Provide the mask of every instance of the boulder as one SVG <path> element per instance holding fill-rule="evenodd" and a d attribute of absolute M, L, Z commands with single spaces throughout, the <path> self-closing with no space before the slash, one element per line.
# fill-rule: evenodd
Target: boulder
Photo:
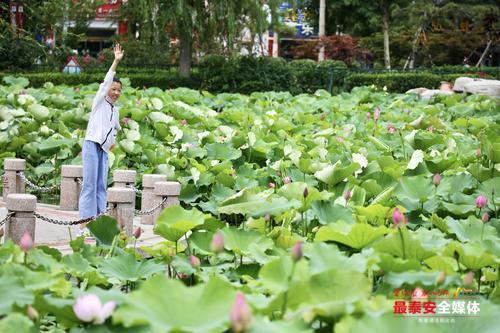
<path fill-rule="evenodd" d="M 415 94 L 419 94 L 419 95 L 428 90 L 429 90 L 428 88 L 420 87 L 418 88 L 414 88 L 407 91 L 406 90 L 406 94 L 411 94 L 411 93 Z"/>
<path fill-rule="evenodd" d="M 448 91 L 440 90 L 434 89 L 436 90 L 427 90 L 422 93 L 421 94 L 421 99 L 424 100 L 429 100 L 436 95 L 452 95 L 454 94 L 453 91 Z"/>
<path fill-rule="evenodd" d="M 458 77 L 455 81 L 453 87 L 453 91 L 458 92 L 463 92 L 464 90 L 464 86 L 469 83 L 477 81 L 478 81 L 482 80 L 477 78 L 463 77 Z"/>
<path fill-rule="evenodd" d="M 500 98 L 500 80 L 482 80 L 478 81 L 475 81 L 465 84 L 464 89 L 465 93 L 479 94 L 488 96 L 494 98 Z"/>

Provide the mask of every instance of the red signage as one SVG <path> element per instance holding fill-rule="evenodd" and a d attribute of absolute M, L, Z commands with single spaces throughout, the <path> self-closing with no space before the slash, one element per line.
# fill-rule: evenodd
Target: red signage
<path fill-rule="evenodd" d="M 112 15 L 113 15 L 117 14 L 121 5 L 122 0 L 108 0 L 108 3 L 104 5 L 97 7 L 96 12 L 96 18 L 106 18 Z"/>

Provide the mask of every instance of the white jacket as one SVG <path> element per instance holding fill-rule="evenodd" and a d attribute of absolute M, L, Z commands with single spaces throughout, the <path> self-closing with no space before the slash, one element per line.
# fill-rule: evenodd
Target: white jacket
<path fill-rule="evenodd" d="M 85 139 L 100 144 L 102 149 L 108 152 L 114 143 L 118 132 L 121 128 L 119 121 L 119 109 L 109 99 L 107 95 L 112 83 L 115 72 L 111 70 L 109 70 L 106 75 L 103 83 L 100 84 L 98 91 L 93 101 L 92 108 L 87 128 Z"/>

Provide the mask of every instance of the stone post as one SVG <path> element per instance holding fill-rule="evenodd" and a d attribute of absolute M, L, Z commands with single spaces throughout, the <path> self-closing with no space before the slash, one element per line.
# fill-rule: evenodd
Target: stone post
<path fill-rule="evenodd" d="M 136 175 L 136 171 L 132 170 L 115 170 L 113 173 L 113 186 L 115 187 L 119 187 L 123 188 L 129 186 L 135 186 Z"/>
<path fill-rule="evenodd" d="M 5 224 L 5 240 L 10 239 L 17 245 L 25 232 L 28 232 L 35 243 L 35 218 L 33 214 L 36 209 L 37 198 L 33 195 L 27 194 L 9 194 L 6 198 L 6 206 L 9 213 L 13 212 L 14 213 Z"/>
<path fill-rule="evenodd" d="M 150 174 L 143 174 L 143 180 L 142 184 L 143 188 L 142 190 L 141 205 L 141 210 L 144 211 L 149 209 L 153 207 L 154 205 L 153 201 L 155 197 L 154 191 L 155 183 L 158 182 L 167 180 L 166 175 Z M 142 215 L 141 218 L 141 224 L 146 224 L 150 225 L 154 224 L 154 219 L 152 215 Z"/>
<path fill-rule="evenodd" d="M 135 193 L 133 189 L 127 188 L 122 188 L 112 187 L 108 188 L 107 195 L 107 200 L 109 205 L 116 205 L 116 207 L 110 211 L 110 216 L 111 216 L 117 219 L 118 223 L 122 230 L 124 230 L 129 237 L 133 234 L 133 224 L 135 205 L 134 207 L 135 197 Z"/>
<path fill-rule="evenodd" d="M 155 223 L 162 210 L 167 207 L 179 204 L 178 196 L 180 195 L 181 184 L 177 182 L 165 181 L 160 182 L 156 182 L 154 192 L 153 207 L 159 204 L 163 201 L 165 197 L 167 198 L 166 202 L 152 214 L 153 219 L 153 223 Z"/>
<path fill-rule="evenodd" d="M 25 185 L 21 178 L 18 174 L 18 172 L 24 172 L 26 167 L 26 161 L 23 159 L 11 159 L 9 158 L 4 160 L 3 190 L 3 200 L 5 201 L 7 196 L 12 193 L 25 193 Z"/>
<path fill-rule="evenodd" d="M 60 210 L 78 210 L 78 206 L 79 198 L 81 190 L 81 186 L 77 180 L 83 178 L 83 166 L 77 165 L 63 165 L 61 171 L 61 178 L 60 201 Z"/>

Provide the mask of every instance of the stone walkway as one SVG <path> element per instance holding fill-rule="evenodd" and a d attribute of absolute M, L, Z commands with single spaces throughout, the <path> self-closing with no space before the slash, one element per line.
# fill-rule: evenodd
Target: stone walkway
<path fill-rule="evenodd" d="M 47 245 L 57 249 L 64 254 L 73 252 L 72 251 L 69 245 L 70 237 L 70 231 L 73 238 L 75 238 L 79 230 L 79 226 L 70 226 L 68 231 L 68 226 L 61 226 L 38 220 L 37 221 L 35 232 L 35 241 L 36 245 Z M 65 220 L 75 220 L 79 219 L 78 211 L 67 211 L 59 210 L 59 206 L 37 203 L 37 211 L 38 213 L 47 217 Z M 163 238 L 153 234 L 153 225 L 142 225 L 140 217 L 134 217 L 134 229 L 139 225 L 143 230 L 142 234 L 137 242 L 137 246 L 149 246 L 163 240 Z M 7 212 L 4 200 L 0 196 L 0 220 L 6 216 Z"/>

